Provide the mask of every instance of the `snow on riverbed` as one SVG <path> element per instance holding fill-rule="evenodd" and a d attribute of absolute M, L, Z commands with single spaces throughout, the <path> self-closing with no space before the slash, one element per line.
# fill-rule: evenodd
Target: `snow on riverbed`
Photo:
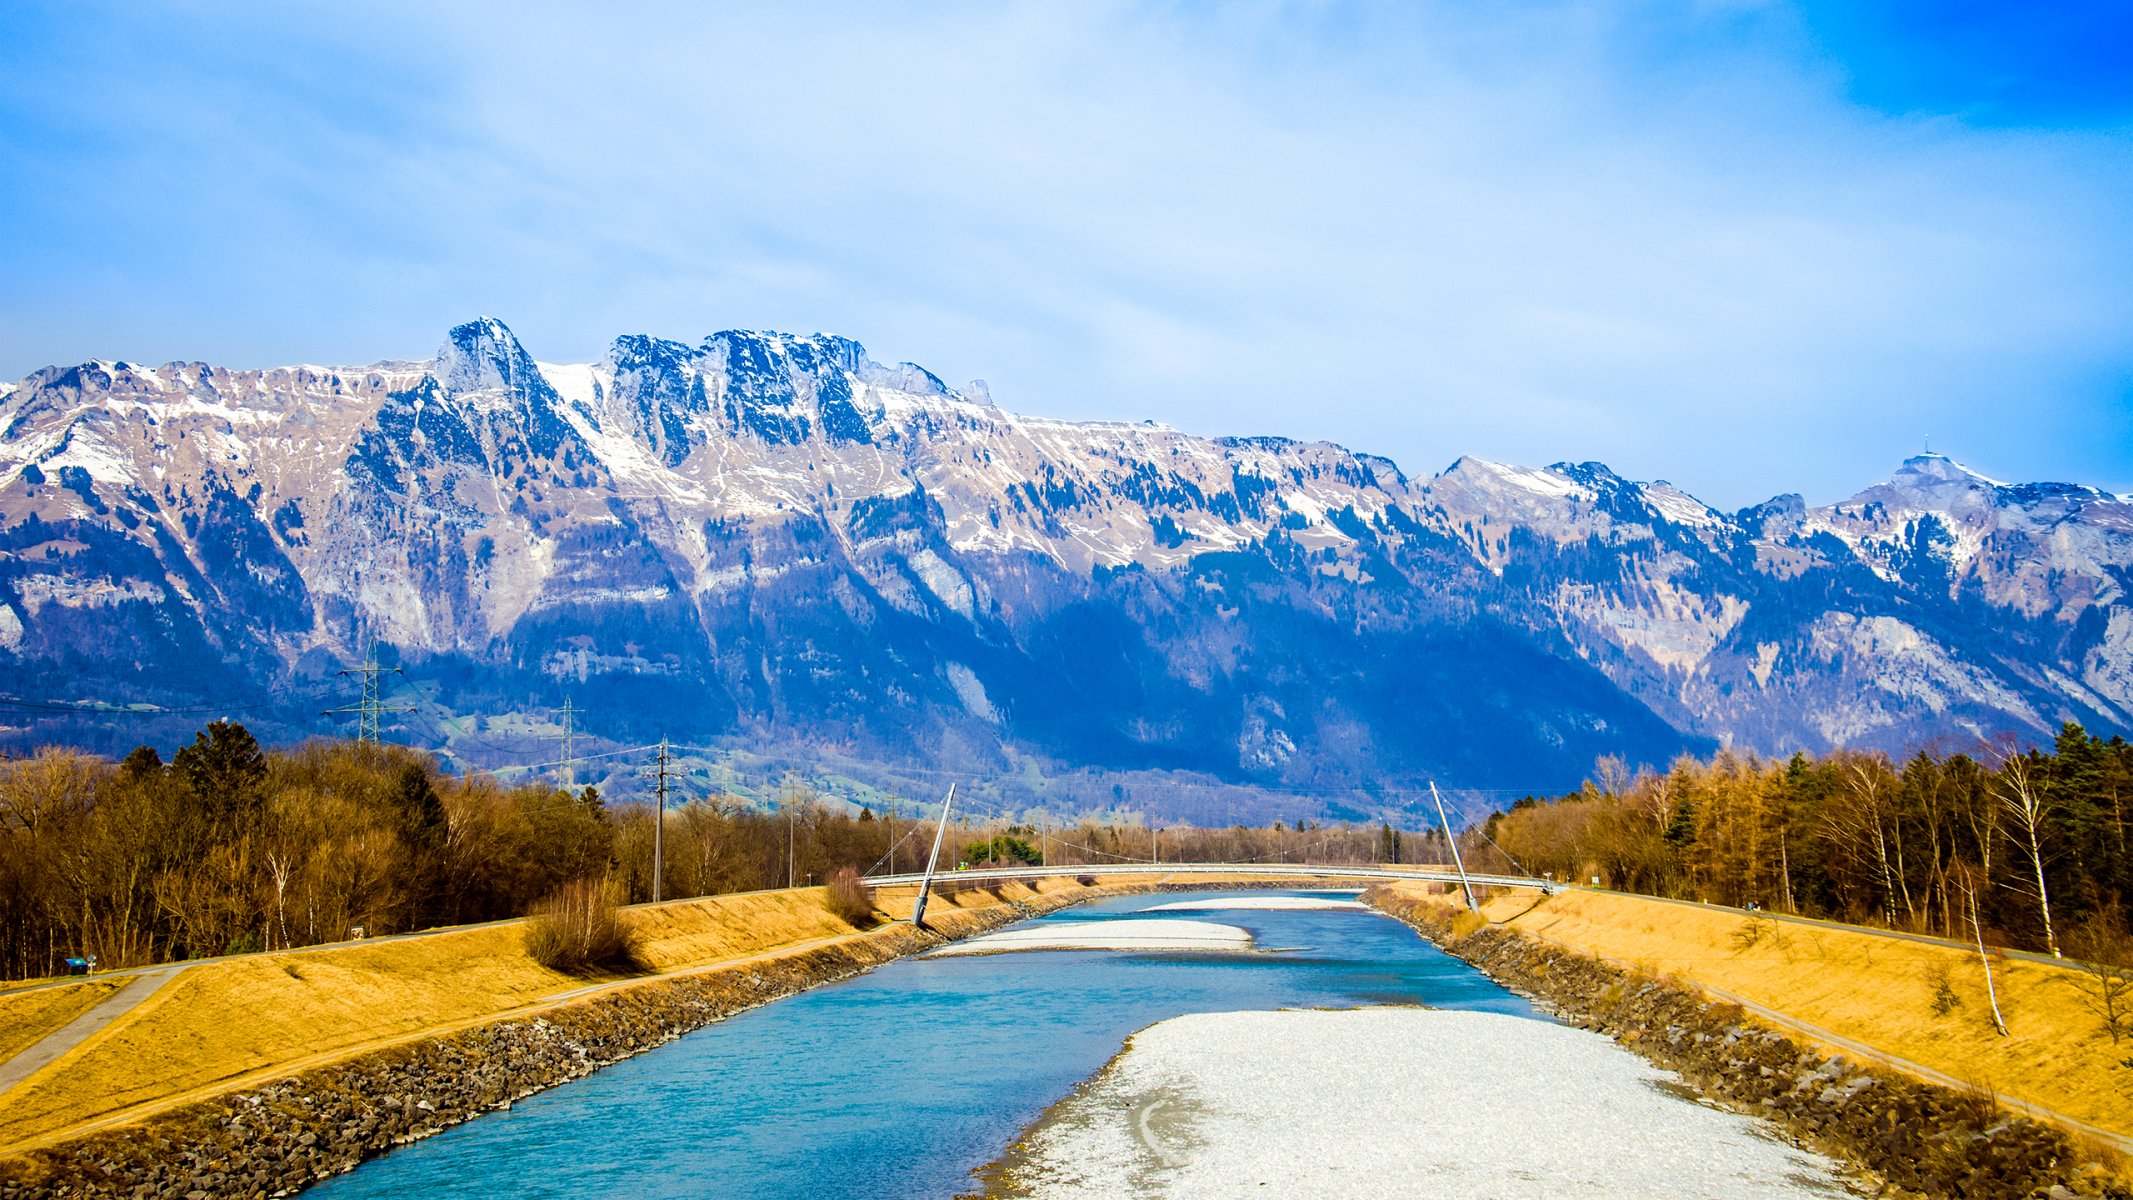
<path fill-rule="evenodd" d="M 1170 1198 L 1295 1197 L 1461 1200 L 1642 1200 L 1651 1196 L 1738 1200 L 1849 1195 L 1830 1161 L 1790 1148 L 1751 1118 L 1705 1106 L 1668 1090 L 1674 1078 L 1597 1034 L 1537 1020 L 1485 1013 L 1387 1007 L 1345 1011 L 1246 1012 L 1186 1015 L 1143 1030 L 1091 1083 L 1054 1108 L 1009 1154 L 995 1194 L 1039 1200 L 1092 1200 L 1126 1195 Z"/>
<path fill-rule="evenodd" d="M 1039 923 L 956 942 L 931 952 L 931 956 L 973 955 L 1033 950 L 1097 950 L 1152 951 L 1193 950 L 1236 951 L 1250 949 L 1252 939 L 1247 929 L 1209 922 L 1174 919 L 1117 919 L 1113 920 Z"/>
<path fill-rule="evenodd" d="M 1193 900 L 1172 902 L 1140 910 L 1147 913 L 1189 911 L 1284 910 L 1339 910 L 1370 909 L 1356 900 L 1327 896 L 1280 896 L 1276 895 Z"/>

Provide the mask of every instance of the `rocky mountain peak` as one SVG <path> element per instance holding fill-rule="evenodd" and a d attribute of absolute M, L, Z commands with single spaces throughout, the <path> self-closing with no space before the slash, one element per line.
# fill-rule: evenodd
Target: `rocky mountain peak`
<path fill-rule="evenodd" d="M 432 373 L 447 390 L 460 393 L 507 392 L 520 394 L 531 388 L 547 390 L 546 380 L 511 330 L 502 321 L 487 316 L 452 327 L 432 364 Z"/>

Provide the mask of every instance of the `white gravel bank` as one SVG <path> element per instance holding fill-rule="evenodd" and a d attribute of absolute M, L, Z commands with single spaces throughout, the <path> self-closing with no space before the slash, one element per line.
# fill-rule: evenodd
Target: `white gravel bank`
<path fill-rule="evenodd" d="M 1222 898 L 1171 902 L 1139 910 L 1145 913 L 1195 911 L 1284 910 L 1371 910 L 1369 906 L 1354 900 L 1332 897 L 1278 896 Z"/>
<path fill-rule="evenodd" d="M 1191 950 L 1234 951 L 1250 949 L 1253 937 L 1243 928 L 1209 922 L 1174 919 L 1129 919 L 1044 923 L 957 941 L 931 952 L 929 956 L 952 956 L 1038 950 L 1095 950 L 1150 951 Z"/>
<path fill-rule="evenodd" d="M 1035 1200 L 1108 1200 L 1113 1197 L 1494 1200 L 1756 1200 L 1847 1195 L 1834 1164 L 1774 1140 L 1757 1121 L 1686 1100 L 1660 1086 L 1673 1078 L 1597 1034 L 1544 1022 L 1493 1014 L 1388 1007 L 1357 1010 L 1198 1014 L 1165 1021 L 1139 1033 L 1098 1077 L 1059 1106 L 1008 1156 L 1003 1194 Z"/>

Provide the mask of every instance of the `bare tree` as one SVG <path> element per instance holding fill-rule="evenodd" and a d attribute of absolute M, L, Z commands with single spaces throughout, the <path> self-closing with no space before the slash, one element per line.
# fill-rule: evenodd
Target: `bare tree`
<path fill-rule="evenodd" d="M 2055 958 L 2062 957 L 2053 926 L 2049 893 L 2045 872 L 2045 833 L 2050 817 L 2050 806 L 2046 794 L 2035 777 L 2035 765 L 2029 755 L 2017 751 L 2009 738 L 2001 747 L 2001 763 L 1993 784 L 1994 794 L 2009 821 L 2018 845 L 2030 869 L 2032 885 L 2039 909 L 2047 948 Z"/>
<path fill-rule="evenodd" d="M 2068 980 L 2077 988 L 2082 1005 L 2097 1016 L 2114 1046 L 2133 1033 L 2133 939 L 2129 939 L 2119 930 L 2099 922 L 2077 932 L 2072 940 L 2076 956 L 2076 973 Z"/>
<path fill-rule="evenodd" d="M 1892 802 L 1892 781 L 1885 761 L 1873 755 L 1845 751 L 1839 758 L 1843 786 L 1833 794 L 1821 817 L 1829 839 L 1852 855 L 1871 854 L 1871 867 L 1877 878 L 1883 921 L 1892 928 L 1896 925 L 1896 904 L 1900 894 L 1909 906 L 1908 887 L 1899 883 L 1898 860 L 1892 853 L 1889 831 Z"/>
<path fill-rule="evenodd" d="M 1998 1003 L 1996 986 L 1982 934 L 1977 894 L 1984 875 L 1963 864 L 1958 864 L 1952 872 L 1963 885 L 1987 991 L 1989 1006 L 1996 1031 L 2002 1036 L 2008 1036 L 2008 1031 Z"/>

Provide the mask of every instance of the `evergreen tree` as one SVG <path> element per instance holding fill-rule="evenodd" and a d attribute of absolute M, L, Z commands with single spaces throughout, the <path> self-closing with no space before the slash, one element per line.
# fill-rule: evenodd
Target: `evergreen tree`
<path fill-rule="evenodd" d="M 127 779 L 137 782 L 160 775 L 165 768 L 159 752 L 153 747 L 145 744 L 135 748 L 121 763 L 121 769 Z"/>
<path fill-rule="evenodd" d="M 395 782 L 394 807 L 401 813 L 411 840 L 419 846 L 429 846 L 441 840 L 446 831 L 446 815 L 443 805 L 434 788 L 427 770 L 414 762 L 402 766 Z"/>
<path fill-rule="evenodd" d="M 1696 831 L 1696 808 L 1693 798 L 1685 792 L 1675 802 L 1662 837 L 1665 842 L 1678 850 L 1687 847 L 1695 841 Z"/>
<path fill-rule="evenodd" d="M 268 769 L 266 756 L 251 733 L 241 724 L 219 719 L 197 734 L 194 742 L 179 751 L 172 765 L 189 787 L 198 806 L 214 821 L 256 815 Z"/>

